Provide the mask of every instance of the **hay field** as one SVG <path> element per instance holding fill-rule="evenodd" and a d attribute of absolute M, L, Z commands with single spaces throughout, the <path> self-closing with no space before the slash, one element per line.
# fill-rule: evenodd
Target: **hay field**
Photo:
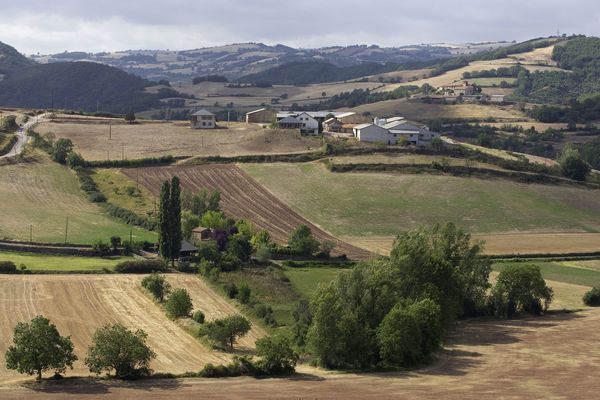
<path fill-rule="evenodd" d="M 12 339 L 12 332 L 16 323 L 29 320 L 37 315 L 42 314 L 56 324 L 62 335 L 71 335 L 79 360 L 75 365 L 75 370 L 67 374 L 90 375 L 82 361 L 96 329 L 106 324 L 120 323 L 130 328 L 145 330 L 148 334 L 148 344 L 157 352 L 157 357 L 150 366 L 157 372 L 182 373 L 188 371 L 197 371 L 207 363 L 223 363 L 230 359 L 230 355 L 206 348 L 195 338 L 182 329 L 177 322 L 170 320 L 161 308 L 150 299 L 139 287 L 142 276 L 126 275 L 32 275 L 7 276 L 0 276 L 0 305 L 2 323 L 0 327 L 0 355 L 4 354 Z M 195 307 L 206 313 L 208 320 L 237 313 L 236 309 L 197 277 L 187 275 L 167 276 L 173 287 L 184 287 L 189 290 Z M 250 334 L 239 343 L 239 349 L 248 350 L 252 348 L 256 339 L 266 334 L 261 328 L 254 327 Z M 3 361 L 0 365 L 0 383 L 24 379 L 14 371 L 7 371 Z"/>
<path fill-rule="evenodd" d="M 64 120 L 57 120 L 39 125 L 35 130 L 42 134 L 54 133 L 57 138 L 68 138 L 72 140 L 76 151 L 82 154 L 86 160 L 122 159 L 123 156 L 130 159 L 167 155 L 180 156 L 207 156 L 211 155 L 232 156 L 247 154 L 292 153 L 304 152 L 320 146 L 320 139 L 300 136 L 299 132 L 287 130 L 266 130 L 256 125 L 240 123 L 230 123 L 229 129 L 226 122 L 217 122 L 224 129 L 202 130 L 191 130 L 187 122 L 142 122 L 135 124 L 127 124 L 120 120 L 113 120 L 112 127 L 111 140 L 109 140 L 109 125 L 107 120 L 88 120 L 84 121 Z"/>
<path fill-rule="evenodd" d="M 411 154 L 404 154 L 400 153 L 396 154 L 379 154 L 348 156 L 338 156 L 329 158 L 329 162 L 333 164 L 411 164 L 430 165 L 434 162 L 441 163 L 446 163 L 451 166 L 465 166 L 467 161 L 463 158 L 457 158 L 431 155 Z M 491 164 L 475 161 L 471 161 L 470 167 L 503 170 L 499 166 Z"/>
<path fill-rule="evenodd" d="M 318 163 L 292 164 L 244 164 L 239 166 L 280 199 L 309 220 L 339 237 L 394 236 L 398 233 L 420 226 L 451 221 L 472 232 L 483 234 L 521 231 L 570 232 L 596 232 L 600 230 L 600 197 L 598 191 L 562 186 L 522 184 L 501 179 L 485 179 L 430 175 L 407 175 L 388 173 L 331 173 Z"/>
<path fill-rule="evenodd" d="M 427 121 L 433 119 L 458 119 L 483 120 L 487 118 L 493 118 L 507 122 L 518 121 L 525 118 L 524 114 L 512 106 L 496 106 L 476 104 L 463 104 L 465 103 L 451 105 L 441 104 L 430 104 L 417 101 L 409 101 L 406 99 L 397 99 L 362 105 L 356 107 L 348 110 L 361 114 L 365 112 L 369 112 L 375 116 L 386 116 L 399 115 L 409 119 L 420 121 Z"/>
<path fill-rule="evenodd" d="M 597 377 L 600 372 L 600 330 L 596 329 L 600 321 L 600 310 L 587 310 L 582 312 L 567 314 L 563 313 L 537 318 L 526 318 L 507 321 L 495 320 L 461 322 L 447 340 L 446 348 L 433 365 L 412 371 L 381 373 L 336 373 L 303 366 L 298 376 L 287 379 L 257 379 L 248 377 L 227 379 L 160 380 L 122 383 L 101 381 L 65 383 L 40 389 L 32 386 L 0 386 L 0 396 L 28 399 L 51 399 L 69 396 L 75 398 L 102 396 L 107 399 L 142 398 L 149 400 L 158 399 L 195 398 L 200 393 L 210 393 L 210 397 L 216 399 L 263 399 L 271 394 L 279 398 L 292 399 L 302 398 L 385 399 L 395 398 L 464 400 L 469 399 L 531 399 L 535 398 L 587 400 L 595 397 L 599 387 Z"/>
<path fill-rule="evenodd" d="M 17 164 L 0 165 L 0 213 L 0 237 L 23 240 L 30 240 L 30 226 L 33 226 L 33 241 L 40 242 L 63 243 L 65 238 L 66 219 L 68 215 L 68 243 L 91 244 L 101 239 L 106 241 L 113 235 L 128 237 L 131 227 L 105 215 L 99 206 L 88 201 L 80 190 L 78 179 L 71 170 L 49 160 L 47 155 L 37 154 L 28 161 Z M 155 234 L 133 227 L 134 240 L 155 240 Z"/>

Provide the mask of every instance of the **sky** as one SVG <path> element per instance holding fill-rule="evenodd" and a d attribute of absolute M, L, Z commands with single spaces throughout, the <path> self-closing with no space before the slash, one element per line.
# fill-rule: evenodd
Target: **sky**
<path fill-rule="evenodd" d="M 382 46 L 397 46 L 426 43 L 461 43 L 502 40 L 517 41 L 559 33 L 600 35 L 600 7 L 597 0 L 305 0 L 162 0 L 129 1 L 125 0 L 0 0 L 0 40 L 27 54 L 44 54 L 71 51 L 96 52 L 135 49 L 162 49 L 181 50 L 244 42 L 280 43 L 295 47 L 312 48 L 332 45 L 375 44 Z"/>

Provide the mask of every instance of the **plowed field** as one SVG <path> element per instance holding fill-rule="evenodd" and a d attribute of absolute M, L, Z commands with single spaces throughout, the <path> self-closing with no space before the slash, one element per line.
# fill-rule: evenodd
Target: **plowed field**
<path fill-rule="evenodd" d="M 140 288 L 141 276 L 125 275 L 72 275 L 68 276 L 52 275 L 38 275 L 0 276 L 0 382 L 23 379 L 21 375 L 5 369 L 4 353 L 12 341 L 13 328 L 19 322 L 28 321 L 37 315 L 43 315 L 55 323 L 61 334 L 71 336 L 79 359 L 75 365 L 75 370 L 68 374 L 89 375 L 82 361 L 96 329 L 108 323 L 121 323 L 129 328 L 142 329 L 148 333 L 148 343 L 158 355 L 151 365 L 155 371 L 179 373 L 199 370 L 207 363 L 222 363 L 229 359 L 230 355 L 206 348 L 195 338 L 189 334 L 175 322 L 167 318 L 163 310 L 150 299 Z M 195 308 L 203 311 L 209 320 L 237 313 L 236 309 L 197 277 L 180 275 L 173 275 L 167 277 L 173 287 L 186 287 L 190 293 Z M 238 345 L 239 350 L 253 347 L 255 340 L 264 335 L 264 330 L 254 326 L 252 330 Z"/>
<path fill-rule="evenodd" d="M 176 174 L 180 179 L 182 186 L 196 192 L 203 188 L 221 191 L 221 207 L 226 214 L 232 217 L 252 221 L 258 228 L 267 230 L 272 234 L 273 239 L 281 243 L 285 242 L 294 228 L 301 224 L 309 225 L 318 241 L 327 240 L 336 243 L 334 253 L 345 254 L 351 258 L 369 258 L 369 252 L 348 244 L 334 237 L 307 220 L 284 203 L 235 165 L 221 165 L 157 167 L 138 169 L 126 169 L 122 171 L 132 179 L 137 179 L 139 171 L 139 182 L 158 195 L 163 182 Z"/>

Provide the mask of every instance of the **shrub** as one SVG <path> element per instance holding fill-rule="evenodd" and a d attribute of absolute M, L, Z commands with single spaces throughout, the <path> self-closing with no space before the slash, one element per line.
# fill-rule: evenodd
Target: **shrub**
<path fill-rule="evenodd" d="M 305 225 L 300 225 L 292 232 L 288 241 L 288 244 L 294 253 L 301 255 L 311 255 L 317 251 L 319 247 L 319 243 L 313 236 L 310 228 Z"/>
<path fill-rule="evenodd" d="M 239 303 L 245 304 L 249 303 L 251 295 L 251 290 L 248 285 L 244 284 L 239 287 L 238 292 L 236 297 L 241 302 Z"/>
<path fill-rule="evenodd" d="M 0 261 L 0 274 L 13 274 L 17 272 L 17 268 L 13 261 Z"/>
<path fill-rule="evenodd" d="M 270 248 L 267 244 L 261 243 L 259 243 L 256 248 L 256 252 L 255 257 L 258 262 L 263 263 L 267 262 L 271 257 L 271 252 Z"/>
<path fill-rule="evenodd" d="M 288 338 L 279 335 L 259 339 L 256 343 L 257 354 L 261 359 L 255 364 L 259 373 L 265 375 L 275 375 L 290 374 L 295 372 L 295 368 L 299 358 L 297 353 L 293 349 Z"/>
<path fill-rule="evenodd" d="M 121 273 L 138 273 L 143 274 L 155 272 L 167 272 L 167 266 L 163 260 L 157 259 L 153 260 L 137 260 L 125 261 L 120 263 L 115 266 L 115 271 Z"/>
<path fill-rule="evenodd" d="M 583 296 L 583 300 L 584 304 L 591 307 L 595 307 L 600 306 L 600 287 L 594 287 Z"/>
<path fill-rule="evenodd" d="M 205 321 L 205 314 L 200 310 L 198 310 L 194 312 L 192 317 L 194 321 L 200 324 L 203 324 Z"/>
<path fill-rule="evenodd" d="M 231 282 L 226 284 L 225 284 L 224 288 L 227 295 L 230 299 L 234 299 L 237 295 L 238 293 L 238 289 L 235 283 Z"/>
<path fill-rule="evenodd" d="M 161 302 L 163 302 L 165 297 L 170 291 L 171 286 L 164 276 L 158 274 L 158 273 L 154 273 L 142 279 L 141 285 L 151 293 L 155 298 Z"/>
<path fill-rule="evenodd" d="M 101 256 L 105 256 L 109 254 L 110 254 L 110 247 L 108 244 L 101 240 L 99 240 L 93 244 L 92 249 L 96 252 Z"/>
<path fill-rule="evenodd" d="M 266 305 L 262 303 L 257 303 L 254 308 L 256 314 L 259 318 L 263 318 L 268 314 L 268 310 L 267 305 Z"/>
<path fill-rule="evenodd" d="M 193 309 L 193 305 L 189 294 L 187 290 L 182 288 L 174 290 L 169 296 L 165 305 L 165 307 L 169 315 L 173 318 L 177 318 L 188 317 Z"/>

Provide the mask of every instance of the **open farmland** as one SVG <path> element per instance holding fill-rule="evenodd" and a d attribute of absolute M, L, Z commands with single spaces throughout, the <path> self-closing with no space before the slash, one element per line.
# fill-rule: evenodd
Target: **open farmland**
<path fill-rule="evenodd" d="M 130 275 L 33 275 L 8 276 L 0 276 L 0 307 L 2 318 L 0 329 L 0 354 L 4 354 L 11 341 L 13 328 L 18 322 L 27 321 L 41 313 L 56 324 L 62 335 L 71 335 L 79 360 L 75 364 L 74 374 L 85 375 L 89 374 L 82 361 L 95 330 L 105 324 L 120 323 L 130 328 L 145 330 L 148 334 L 148 342 L 158 355 L 151 365 L 155 371 L 177 373 L 200 370 L 206 363 L 221 363 L 229 359 L 230 355 L 206 348 L 196 339 L 167 317 L 163 310 L 150 299 L 139 287 L 142 277 Z M 174 287 L 184 287 L 188 289 L 196 308 L 206 313 L 208 320 L 237 313 L 236 309 L 197 277 L 180 275 L 167 277 Z M 263 330 L 255 327 L 247 337 L 240 341 L 239 348 L 250 349 L 256 339 L 264 334 Z M 23 379 L 16 372 L 6 370 L 3 361 L 0 365 L 0 381 Z"/>
<path fill-rule="evenodd" d="M 320 143 L 319 138 L 302 137 L 299 132 L 288 130 L 268 130 L 255 125 L 232 123 L 226 128 L 227 123 L 217 122 L 223 129 L 203 130 L 192 130 L 187 122 L 160 122 L 156 121 L 128 124 L 121 120 L 112 120 L 112 127 L 108 127 L 110 120 L 104 119 L 69 119 L 65 118 L 42 124 L 35 129 L 41 134 L 53 133 L 58 138 L 66 138 L 71 139 L 77 152 L 81 153 L 86 160 L 120 159 L 124 157 L 130 159 L 156 157 L 163 155 L 184 156 L 234 156 L 248 154 L 293 153 L 303 152 L 319 147 Z M 112 133 L 109 141 L 109 129 Z"/>
<path fill-rule="evenodd" d="M 481 234 L 532 232 L 547 232 L 577 233 L 596 232 L 600 229 L 600 197 L 598 191 L 562 186 L 523 184 L 501 179 L 485 179 L 432 175 L 407 175 L 391 173 L 331 173 L 318 163 L 300 164 L 242 164 L 242 168 L 275 195 L 295 210 L 339 237 L 361 244 L 359 240 L 375 237 L 392 237 L 399 233 L 419 226 L 451 221 L 474 233 Z M 520 252 L 520 241 L 512 242 L 512 253 Z M 552 247 L 552 242 L 547 242 L 545 248 Z M 527 249 L 528 244 L 524 241 L 523 246 Z"/>
<path fill-rule="evenodd" d="M 131 227 L 119 222 L 104 214 L 101 208 L 87 200 L 80 189 L 78 179 L 72 171 L 65 167 L 51 161 L 46 155 L 37 154 L 25 162 L 0 166 L 0 221 L 0 237 L 29 241 L 31 228 L 34 242 L 60 243 L 65 241 L 66 222 L 68 216 L 68 243 L 91 244 L 101 239 L 106 241 L 113 235 L 129 237 Z M 133 227 L 134 240 L 155 240 L 155 234 Z"/>
<path fill-rule="evenodd" d="M 367 252 L 345 243 L 337 239 L 307 220 L 276 197 L 235 165 L 207 165 L 199 166 L 155 167 L 139 169 L 124 169 L 124 173 L 131 178 L 139 176 L 139 182 L 151 190 L 155 195 L 159 193 L 162 183 L 174 175 L 180 178 L 182 186 L 196 192 L 203 188 L 221 191 L 221 209 L 229 216 L 250 221 L 258 228 L 267 230 L 272 234 L 273 239 L 281 243 L 287 242 L 290 233 L 301 224 L 309 226 L 318 240 L 323 241 L 328 240 L 336 244 L 335 253 L 343 253 L 352 258 L 356 257 L 363 258 L 368 256 Z M 323 229 L 329 229 L 329 225 L 322 224 Z"/>
<path fill-rule="evenodd" d="M 600 372 L 600 350 L 596 344 L 600 339 L 600 313 L 597 309 L 577 313 L 552 315 L 541 318 L 529 318 L 507 321 L 492 320 L 461 323 L 447 341 L 447 349 L 433 366 L 410 372 L 362 374 L 325 372 L 314 368 L 302 367 L 298 376 L 288 379 L 275 379 L 235 378 L 226 380 L 210 379 L 144 381 L 123 383 L 96 381 L 88 383 L 65 383 L 55 387 L 40 388 L 7 386 L 0 388 L 0 396 L 23 399 L 93 398 L 101 395 L 105 398 L 114 399 L 132 398 L 159 399 L 192 398 L 200 393 L 209 393 L 212 399 L 264 399 L 267 392 L 279 398 L 301 398 L 387 399 L 400 397 L 414 399 L 444 399 L 495 398 L 514 399 L 535 398 L 558 399 L 587 399 L 598 390 L 597 376 Z"/>
<path fill-rule="evenodd" d="M 105 269 L 112 270 L 119 263 L 125 261 L 133 260 L 133 257 L 107 257 L 105 258 L 95 257 L 54 255 L 18 252 L 0 251 L 0 261 L 12 261 L 17 267 L 24 265 L 31 271 L 58 271 L 62 272 L 69 271 L 101 271 Z"/>
<path fill-rule="evenodd" d="M 426 121 L 433 119 L 456 119 L 483 120 L 487 118 L 493 118 L 500 121 L 511 122 L 522 120 L 525 118 L 524 114 L 512 106 L 496 106 L 476 104 L 446 104 L 426 103 L 419 101 L 410 101 L 406 99 L 396 99 L 361 105 L 348 110 L 360 114 L 367 112 L 379 116 L 399 115 L 411 120 Z"/>

